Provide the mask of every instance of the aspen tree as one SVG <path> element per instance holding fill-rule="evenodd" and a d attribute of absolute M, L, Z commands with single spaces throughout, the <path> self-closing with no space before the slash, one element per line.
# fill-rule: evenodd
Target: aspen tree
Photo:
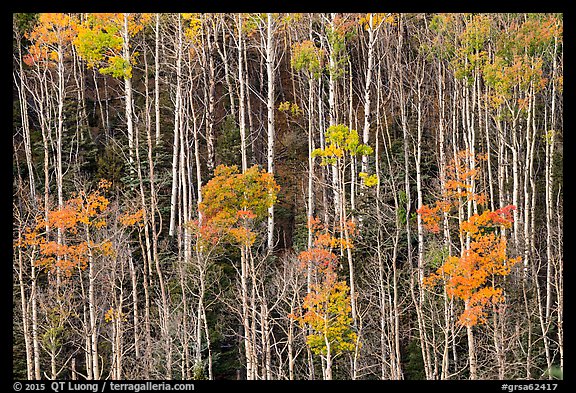
<path fill-rule="evenodd" d="M 270 174 L 274 175 L 274 151 L 275 129 L 274 108 L 275 110 L 275 92 L 274 88 L 275 84 L 275 56 L 274 23 L 272 13 L 266 13 L 266 63 L 267 85 L 267 169 Z M 274 205 L 269 207 L 267 225 L 267 247 L 271 252 L 274 247 Z"/>

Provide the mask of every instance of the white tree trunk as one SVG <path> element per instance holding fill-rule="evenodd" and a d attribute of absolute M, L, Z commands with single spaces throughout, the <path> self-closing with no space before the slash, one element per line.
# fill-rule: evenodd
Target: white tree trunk
<path fill-rule="evenodd" d="M 247 162 L 246 143 L 246 131 L 245 108 L 245 82 L 243 52 L 242 15 L 238 13 L 238 44 L 237 42 L 238 50 L 238 73 L 239 95 L 239 125 L 241 141 L 241 156 L 242 174 L 246 171 L 248 166 Z"/>
<path fill-rule="evenodd" d="M 132 84 L 131 77 L 126 76 L 124 77 L 125 97 L 125 111 L 127 127 L 129 156 L 129 161 L 130 167 L 133 163 L 134 147 L 134 137 L 132 113 Z M 125 62 L 130 63 L 130 36 L 128 28 L 128 18 L 129 14 L 125 13 L 124 16 L 124 22 L 122 35 L 123 37 L 123 43 L 122 56 Z"/>
<path fill-rule="evenodd" d="M 176 49 L 177 53 L 176 66 L 176 92 L 174 115 L 174 133 L 173 144 L 172 167 L 172 185 L 170 205 L 170 214 L 169 235 L 174 237 L 176 220 L 177 196 L 179 179 L 178 172 L 178 159 L 181 127 L 181 123 L 182 119 L 181 115 L 182 99 L 182 43 L 182 32 L 180 15 L 178 15 L 177 45 Z"/>
<path fill-rule="evenodd" d="M 370 108 L 371 104 L 371 86 L 374 63 L 374 53 L 375 35 L 373 21 L 373 15 L 371 12 L 369 15 L 368 42 L 367 65 L 364 95 L 364 122 L 362 138 L 363 144 L 368 145 L 369 143 L 370 120 L 371 116 Z M 368 157 L 364 155 L 362 157 L 362 164 L 361 171 L 367 174 L 368 168 Z"/>
<path fill-rule="evenodd" d="M 274 103 L 274 89 L 275 77 L 274 73 L 275 57 L 274 48 L 275 43 L 273 37 L 273 25 L 272 14 L 267 13 L 267 25 L 266 54 L 267 86 L 267 110 L 268 122 L 267 167 L 268 173 L 274 175 L 274 146 L 275 134 Z M 274 246 L 274 207 L 273 205 L 268 208 L 267 227 L 267 248 L 272 253 Z"/>

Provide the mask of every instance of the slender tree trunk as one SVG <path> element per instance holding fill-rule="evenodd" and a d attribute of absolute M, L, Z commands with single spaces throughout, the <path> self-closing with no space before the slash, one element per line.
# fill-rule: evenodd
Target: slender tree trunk
<path fill-rule="evenodd" d="M 474 380 L 478 379 L 477 365 L 476 352 L 475 341 L 473 331 L 473 326 L 466 326 L 467 339 L 468 347 L 468 352 L 469 370 L 470 372 L 469 379 Z M 469 301 L 465 301 L 465 311 L 469 310 Z"/>
<path fill-rule="evenodd" d="M 19 34 L 15 34 L 17 40 L 16 45 L 18 49 L 18 74 L 13 74 L 15 83 L 18 91 L 18 96 L 22 125 L 22 131 L 28 174 L 30 196 L 30 200 L 35 206 L 36 202 L 36 195 L 32 156 L 30 136 L 29 118 L 28 111 L 28 99 L 26 94 L 25 77 L 22 64 L 21 42 Z M 32 380 L 34 377 L 34 356 L 33 339 L 30 324 L 30 318 L 28 308 L 28 302 L 26 294 L 26 286 L 24 280 L 24 268 L 22 250 L 18 247 L 18 280 L 20 292 L 20 302 L 22 317 L 22 326 L 25 345 L 26 357 L 26 365 L 27 379 Z M 33 263 L 33 253 L 31 257 L 32 272 L 34 272 Z M 31 278 L 32 284 L 36 281 L 33 275 Z M 19 230 L 19 241 L 23 241 Z M 17 79 L 21 83 L 16 83 Z"/>
<path fill-rule="evenodd" d="M 33 354 L 34 366 L 34 380 L 40 380 L 41 378 L 40 353 L 38 331 L 37 292 L 37 274 L 36 269 L 34 265 L 34 261 L 30 261 L 32 262 L 31 279 L 31 292 L 30 297 L 31 301 L 32 321 L 31 319 L 32 339 Z"/>
<path fill-rule="evenodd" d="M 178 13 L 177 19 L 176 70 L 177 81 L 176 88 L 176 100 L 174 114 L 175 119 L 172 164 L 172 183 L 170 221 L 169 236 L 174 236 L 176 224 L 177 204 L 177 197 L 180 180 L 178 171 L 179 155 L 182 127 L 182 54 L 183 50 L 182 45 L 182 34 L 181 17 Z M 166 355 L 165 373 L 166 379 L 172 379 L 172 342 L 169 329 L 170 311 L 168 303 L 168 297 L 158 255 L 155 253 L 154 258 L 161 291 L 162 305 L 161 310 L 159 310 L 161 325 L 161 333 Z"/>
<path fill-rule="evenodd" d="M 489 131 L 489 95 L 488 88 L 485 88 L 484 102 L 485 108 L 485 115 L 484 119 L 485 131 L 486 145 L 487 165 L 489 192 L 490 209 L 493 211 L 495 210 L 494 197 L 494 183 L 492 169 L 492 151 L 490 138 Z"/>
<path fill-rule="evenodd" d="M 176 39 L 177 43 L 176 48 L 176 82 L 174 118 L 174 133 L 173 144 L 172 167 L 172 187 L 170 203 L 170 216 L 169 235 L 174 236 L 175 232 L 176 218 L 178 183 L 179 183 L 178 168 L 179 157 L 178 156 L 180 148 L 179 144 L 181 139 L 179 135 L 181 131 L 181 123 L 182 119 L 181 115 L 182 109 L 182 50 L 182 31 L 180 15 L 177 15 L 177 35 Z"/>
<path fill-rule="evenodd" d="M 254 122 L 254 117 L 252 107 L 252 96 L 250 92 L 255 89 L 251 85 L 252 78 L 250 76 L 248 65 L 248 51 L 246 48 L 246 41 L 244 38 L 243 42 L 244 48 L 242 52 L 244 64 L 244 78 L 246 111 L 248 122 L 245 137 L 246 135 L 246 147 L 249 147 L 252 154 L 247 160 L 247 165 L 253 166 L 257 162 L 262 162 L 259 158 L 261 154 L 255 155 L 259 151 L 256 148 L 256 138 L 251 134 L 255 131 Z M 259 81 L 263 81 L 263 77 L 261 72 Z M 246 150 L 247 158 L 249 150 Z"/>
<path fill-rule="evenodd" d="M 329 126 L 333 126 L 337 124 L 337 118 L 338 120 L 336 105 L 336 76 L 337 70 L 335 49 L 328 38 L 329 60 L 329 81 L 328 86 L 329 94 L 328 98 L 329 106 Z M 339 172 L 337 165 L 331 165 L 332 175 L 333 202 L 334 204 L 334 216 L 336 221 L 341 215 L 341 198 L 339 194 L 339 183 L 340 185 Z M 336 13 L 331 13 L 329 24 L 329 28 L 332 34 L 335 34 L 334 20 L 336 17 Z"/>
<path fill-rule="evenodd" d="M 288 356 L 288 360 L 289 380 L 291 381 L 295 379 L 295 373 L 294 375 L 295 370 L 294 347 L 294 319 L 290 318 L 288 327 L 287 342 Z M 291 307 L 290 311 L 292 314 L 295 310 Z"/>
<path fill-rule="evenodd" d="M 18 252 L 18 281 L 20 292 L 20 305 L 22 316 L 22 326 L 25 345 L 26 357 L 26 365 L 27 379 L 32 380 L 34 371 L 33 360 L 32 338 L 31 335 L 29 321 L 29 316 L 27 302 L 26 289 L 24 281 L 24 268 L 22 251 L 19 247 Z M 20 232 L 18 241 L 22 241 Z"/>
<path fill-rule="evenodd" d="M 322 78 L 319 78 L 318 83 L 318 93 L 317 97 L 318 115 L 318 128 L 320 149 L 325 149 L 325 123 L 323 99 L 324 99 L 323 89 Z M 320 180 L 322 192 L 322 202 L 324 223 L 329 224 L 328 194 L 327 196 L 327 174 L 328 172 L 326 166 L 321 166 L 320 171 Z"/>
<path fill-rule="evenodd" d="M 146 342 L 146 348 L 144 365 L 144 377 L 149 378 L 151 349 L 150 302 L 150 298 L 148 286 L 151 281 L 152 276 L 151 271 L 154 260 L 157 260 L 158 252 L 156 225 L 156 218 L 157 200 L 156 195 L 153 150 L 152 128 L 150 115 L 150 111 L 146 110 L 146 138 L 147 146 L 148 178 L 150 189 L 149 207 L 146 203 L 144 188 L 139 176 L 141 201 L 143 210 L 144 232 L 146 244 L 146 250 L 143 269 L 144 275 L 143 281 L 145 301 L 145 316 L 144 323 Z M 155 117 L 155 145 L 160 144 L 160 121 L 159 96 L 159 14 L 156 15 L 155 42 L 155 80 L 154 95 Z M 145 63 L 145 72 L 146 76 L 145 89 L 146 108 L 148 108 L 148 96 L 149 98 L 147 78 L 148 72 L 147 58 L 144 55 Z M 137 146 L 136 150 L 138 161 L 139 159 L 139 150 Z M 138 166 L 140 169 L 140 162 Z"/>
<path fill-rule="evenodd" d="M 242 245 L 241 250 L 241 287 L 242 317 L 242 321 L 244 332 L 244 339 L 243 337 L 246 362 L 246 376 L 248 380 L 253 380 L 256 376 L 254 373 L 254 355 L 252 345 L 252 331 L 249 316 L 249 310 L 248 297 L 249 299 L 247 278 L 248 276 L 248 267 L 246 247 Z"/>
<path fill-rule="evenodd" d="M 307 219 L 308 233 L 307 244 L 307 248 L 311 250 L 312 246 L 313 234 L 311 224 L 313 218 L 315 205 L 314 202 L 314 190 L 313 186 L 314 174 L 314 158 L 311 156 L 314 149 L 313 118 L 313 94 L 314 86 L 313 79 L 310 75 L 308 79 L 308 105 L 309 109 L 308 118 L 308 172 Z M 307 293 L 310 292 L 311 279 L 310 265 L 307 268 Z"/>
<path fill-rule="evenodd" d="M 371 86 L 374 63 L 374 53 L 375 37 L 373 15 L 371 12 L 369 15 L 368 40 L 367 65 L 366 74 L 364 96 L 364 122 L 362 138 L 363 144 L 369 145 L 371 110 Z M 361 172 L 368 173 L 368 157 L 365 155 L 362 156 L 362 163 Z"/>
<path fill-rule="evenodd" d="M 526 372 L 526 379 L 532 379 L 532 348 L 533 344 L 532 337 L 532 311 L 529 304 L 528 300 L 528 296 L 526 286 L 526 280 L 522 280 L 522 291 L 526 316 L 526 323 L 528 332 L 526 338 L 527 342 L 525 351 L 526 355 L 526 362 L 525 366 Z"/>
<path fill-rule="evenodd" d="M 408 125 L 407 110 L 406 106 L 408 101 L 404 93 L 404 78 L 402 70 L 401 59 L 400 54 L 403 47 L 403 40 L 402 33 L 399 32 L 396 64 L 397 70 L 399 101 L 401 121 L 401 126 L 403 135 L 405 183 L 406 203 L 405 209 L 406 213 L 406 225 L 408 261 L 411 270 L 410 283 L 410 290 L 417 314 L 418 329 L 426 379 L 431 379 L 432 375 L 427 354 L 427 339 L 423 323 L 422 299 L 416 296 L 415 290 L 414 273 L 414 269 L 412 259 L 412 255 L 410 219 L 411 201 L 409 153 L 409 148 L 410 142 Z M 422 231 L 421 222 L 418 226 L 419 246 L 416 272 L 418 288 L 420 288 L 421 277 L 420 269 L 421 263 L 421 246 L 420 235 Z M 418 204 L 421 204 L 420 176 L 419 171 L 420 160 L 416 153 L 415 161 L 417 174 L 417 184 L 418 198 Z M 418 132 L 420 135 L 420 128 Z"/>
<path fill-rule="evenodd" d="M 155 34 L 155 49 L 154 62 L 155 60 L 154 69 L 155 74 L 154 77 L 154 96 L 155 118 L 155 143 L 158 147 L 161 141 L 160 113 L 160 89 L 159 85 L 160 79 L 160 56 L 159 52 L 160 44 L 160 14 L 156 12 L 155 17 L 155 26 L 154 30 Z"/>
<path fill-rule="evenodd" d="M 518 129 L 517 128 L 517 117 L 514 117 L 511 130 L 512 142 L 511 146 L 512 158 L 513 189 L 513 205 L 517 207 L 513 212 L 514 223 L 513 226 L 514 227 L 513 236 L 515 249 L 518 253 L 520 250 L 519 240 L 520 230 L 520 219 L 518 211 L 519 205 L 519 159 L 518 154 L 519 144 L 517 140 Z M 525 267 L 527 266 L 525 260 L 524 262 Z"/>
<path fill-rule="evenodd" d="M 400 318 L 398 292 L 398 268 L 397 264 L 398 248 L 401 232 L 401 225 L 398 212 L 395 221 L 395 228 L 393 240 L 392 261 L 392 307 L 390 307 L 391 317 L 390 317 L 393 335 L 392 347 L 393 357 L 395 361 L 393 365 L 392 373 L 395 379 L 399 380 L 403 379 L 401 364 L 400 329 Z M 382 138 L 386 156 L 387 164 L 389 171 L 393 172 L 391 153 L 392 144 L 388 120 L 385 110 L 383 111 L 384 123 L 386 133 L 385 137 L 382 129 Z M 394 197 L 394 211 L 399 212 L 400 208 L 400 203 L 398 199 L 398 186 L 393 176 L 390 180 L 392 190 Z M 380 111 L 381 89 L 377 88 L 377 110 Z M 382 74 L 379 64 L 378 79 L 378 86 L 382 86 Z M 381 186 L 381 178 L 379 177 L 377 188 L 378 194 Z M 378 112 L 377 117 L 378 127 L 379 129 L 380 116 Z M 376 154 L 376 162 L 379 162 L 379 154 Z"/>
<path fill-rule="evenodd" d="M 246 138 L 245 103 L 245 87 L 244 83 L 245 77 L 243 63 L 244 65 L 243 56 L 243 22 L 242 15 L 238 13 L 238 19 L 237 23 L 238 29 L 238 40 L 237 44 L 238 48 L 238 74 L 239 96 L 239 125 L 241 141 L 241 156 L 242 174 L 248 169 L 246 146 Z"/>
<path fill-rule="evenodd" d="M 267 21 L 266 56 L 267 84 L 267 107 L 268 129 L 267 160 L 267 172 L 274 175 L 274 142 L 275 138 L 274 99 L 275 90 L 274 92 L 275 76 L 274 72 L 275 60 L 275 43 L 273 35 L 273 18 L 271 13 L 267 13 Z M 268 208 L 267 227 L 267 248 L 272 253 L 274 246 L 274 204 Z"/>
<path fill-rule="evenodd" d="M 26 92 L 28 88 L 26 85 L 26 76 L 23 69 L 22 62 L 22 57 L 20 40 L 18 39 L 16 44 L 18 48 L 18 56 L 17 60 L 18 64 L 18 75 L 14 74 L 14 82 L 18 79 L 20 83 L 15 83 L 18 91 L 18 99 L 20 107 L 20 112 L 22 124 L 22 131 L 28 175 L 30 195 L 30 200 L 36 202 L 36 194 L 34 173 L 33 166 L 30 133 L 29 117 L 28 110 L 28 98 Z"/>
<path fill-rule="evenodd" d="M 235 89 L 233 88 L 230 68 L 227 51 L 228 43 L 226 40 L 226 33 L 227 32 L 223 31 L 223 39 L 222 50 L 220 47 L 218 38 L 215 40 L 215 44 L 222 60 L 224 67 L 225 80 L 228 92 L 230 107 L 231 114 L 233 118 L 236 118 L 236 112 L 235 97 L 234 93 Z"/>
<path fill-rule="evenodd" d="M 63 203 L 63 175 L 62 152 L 62 142 L 64 122 L 63 112 L 65 96 L 64 75 L 63 47 L 60 43 L 58 46 L 58 78 L 57 95 L 58 119 L 56 133 L 56 179 L 58 203 L 58 207 L 62 209 Z M 62 238 L 61 229 L 58 232 L 58 240 L 59 244 L 62 244 Z"/>
<path fill-rule="evenodd" d="M 92 69 L 92 73 L 94 85 L 94 89 L 96 94 L 96 98 L 98 103 L 99 110 L 101 119 L 102 127 L 106 136 L 108 136 L 109 131 L 108 127 L 107 116 L 107 110 L 105 116 L 104 109 L 104 108 L 100 94 L 100 90 L 98 86 L 97 76 L 98 72 L 97 73 L 96 69 Z"/>
<path fill-rule="evenodd" d="M 500 334 L 499 327 L 499 319 L 501 318 L 498 314 L 498 306 L 493 304 L 493 318 L 492 316 L 493 324 L 493 336 L 494 344 L 496 355 L 498 371 L 498 379 L 502 380 L 505 379 L 505 357 L 503 345 L 504 344 L 503 339 Z"/>
<path fill-rule="evenodd" d="M 187 297 L 188 288 L 185 282 L 186 272 L 185 266 L 189 264 L 191 259 L 190 254 L 190 237 L 188 227 L 186 223 L 190 220 L 189 211 L 190 202 L 188 192 L 188 186 L 189 182 L 186 175 L 188 166 L 187 161 L 188 149 L 185 148 L 188 144 L 187 132 L 188 127 L 182 125 L 180 135 L 180 155 L 179 159 L 180 187 L 180 203 L 181 211 L 179 219 L 179 229 L 178 233 L 179 241 L 179 253 L 178 257 L 181 293 L 182 299 L 182 321 L 183 337 L 182 350 L 183 354 L 182 363 L 184 369 L 182 378 L 191 379 L 190 372 L 189 347 L 188 296 Z M 181 119 L 185 119 L 184 112 Z M 186 106 L 182 105 L 183 109 Z"/>
<path fill-rule="evenodd" d="M 134 354 L 137 359 L 141 359 L 140 340 L 140 322 L 138 302 L 138 290 L 137 275 L 133 260 L 131 253 L 128 253 L 128 257 L 132 290 L 133 314 L 133 327 L 134 331 L 133 335 L 134 341 Z"/>
<path fill-rule="evenodd" d="M 202 362 L 202 330 L 203 326 L 202 322 L 203 318 L 204 304 L 205 287 L 204 278 L 204 265 L 202 259 L 202 257 L 199 252 L 199 247 L 197 247 L 196 254 L 196 264 L 197 262 L 199 284 L 198 303 L 196 312 L 197 316 L 196 325 L 196 348 L 194 370 L 196 374 L 196 369 L 203 367 Z"/>
<path fill-rule="evenodd" d="M 325 357 L 326 364 L 325 367 L 325 371 L 324 375 L 325 375 L 324 379 L 327 380 L 331 380 L 333 379 L 332 374 L 332 360 L 331 345 L 326 336 L 325 335 L 325 339 L 326 349 L 327 353 Z"/>
<path fill-rule="evenodd" d="M 207 168 L 209 173 L 213 173 L 215 166 L 215 148 L 214 125 L 215 97 L 215 87 L 216 83 L 215 78 L 215 70 L 213 48 L 213 42 L 211 36 L 212 31 L 210 29 L 209 24 L 213 22 L 210 20 L 205 20 L 204 22 L 208 27 L 205 35 L 206 45 L 202 45 L 202 52 L 204 55 L 204 62 L 207 67 L 205 70 L 205 74 L 207 81 L 207 101 L 208 103 L 206 111 L 206 131 L 207 153 Z"/>
<path fill-rule="evenodd" d="M 548 265 L 553 265 L 554 281 L 554 286 L 556 289 L 556 295 L 558 339 L 558 345 L 560 356 L 560 372 L 563 372 L 564 350 L 563 343 L 563 266 L 562 247 L 558 247 L 559 255 L 553 256 L 553 239 L 554 235 L 552 230 L 554 203 L 553 199 L 554 189 L 554 156 L 556 135 L 559 133 L 556 117 L 556 84 L 558 61 L 554 54 L 552 75 L 551 110 L 550 132 L 546 126 L 545 131 L 550 134 L 546 141 L 546 168 L 545 172 L 546 192 L 546 217 L 547 221 L 546 240 L 546 253 Z M 562 210 L 560 207 L 561 186 L 559 184 L 556 205 L 556 214 L 558 239 L 562 239 Z M 558 47 L 558 39 L 555 37 L 553 54 L 557 53 Z"/>
<path fill-rule="evenodd" d="M 438 138 L 439 142 L 440 186 L 441 191 L 446 189 L 446 171 L 445 130 L 445 106 L 444 87 L 445 79 L 444 68 L 440 62 L 438 62 L 438 92 L 439 120 L 439 131 Z M 445 323 L 444 328 L 445 336 L 442 363 L 442 368 L 441 379 L 448 379 L 449 371 L 449 360 L 450 342 L 453 338 L 451 328 L 451 318 L 450 307 L 453 300 L 448 298 L 445 288 L 443 294 L 444 317 Z M 450 235 L 447 212 L 443 212 L 443 231 L 444 245 L 449 255 L 452 255 Z M 446 197 L 442 198 L 446 203 Z"/>
<path fill-rule="evenodd" d="M 431 370 L 431 357 L 428 340 L 423 308 L 425 300 L 424 297 L 424 232 L 422 218 L 420 214 L 416 215 L 417 224 L 418 246 L 418 263 L 417 267 L 418 283 L 418 298 L 416 308 L 420 335 L 421 339 L 422 353 L 425 367 L 428 371 L 427 379 L 433 379 L 435 377 Z M 414 153 L 415 159 L 417 197 L 418 208 L 423 206 L 421 163 L 422 157 L 422 107 L 421 86 L 423 82 L 424 73 L 417 81 L 417 139 Z"/>
<path fill-rule="evenodd" d="M 557 214 L 556 218 L 557 226 L 557 230 L 558 254 L 555 259 L 557 264 L 555 270 L 556 273 L 555 278 L 555 285 L 557 289 L 557 296 L 556 303 L 557 311 L 558 343 L 560 355 L 559 363 L 560 371 L 563 374 L 564 364 L 564 343 L 563 339 L 564 335 L 563 324 L 564 319 L 563 318 L 564 314 L 563 309 L 564 300 L 563 293 L 564 295 L 563 278 L 563 246 L 562 242 L 563 236 L 562 237 L 563 229 L 563 201 L 561 201 L 562 187 L 559 185 L 555 209 Z"/>
<path fill-rule="evenodd" d="M 133 110 L 132 85 L 131 76 L 124 76 L 125 100 L 125 110 L 128 138 L 129 160 L 130 167 L 133 162 L 134 148 L 133 144 L 134 140 L 133 122 L 132 115 Z M 130 37 L 128 23 L 129 14 L 125 13 L 124 16 L 123 32 L 122 30 L 123 40 L 122 56 L 125 62 L 130 63 Z"/>
<path fill-rule="evenodd" d="M 92 363 L 92 375 L 93 379 L 100 379 L 101 375 L 101 371 L 99 365 L 98 342 L 99 335 L 97 323 L 97 310 L 95 294 L 96 271 L 94 266 L 95 262 L 92 254 L 92 250 L 89 246 L 88 251 L 88 286 L 89 316 L 90 348 Z M 90 244 L 90 237 L 86 226 L 86 240 L 87 244 Z"/>
<path fill-rule="evenodd" d="M 93 380 L 94 378 L 92 371 L 93 371 L 92 364 L 93 363 L 90 343 L 91 339 L 90 334 L 90 328 L 88 320 L 88 316 L 87 307 L 88 303 L 86 290 L 84 282 L 84 275 L 82 271 L 79 271 L 79 277 L 81 292 L 82 299 L 86 300 L 82 304 L 82 326 L 84 343 L 83 344 L 84 353 L 85 357 L 86 377 L 87 380 Z"/>

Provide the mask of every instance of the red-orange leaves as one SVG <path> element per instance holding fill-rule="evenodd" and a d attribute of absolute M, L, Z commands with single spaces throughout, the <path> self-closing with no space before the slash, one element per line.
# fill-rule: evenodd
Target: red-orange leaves
<path fill-rule="evenodd" d="M 512 266 L 519 262 L 520 258 L 508 258 L 506 250 L 506 239 L 497 232 L 509 227 L 512 222 L 511 212 L 515 207 L 510 205 L 495 211 L 486 210 L 481 214 L 475 214 L 461 224 L 460 229 L 461 233 L 470 239 L 469 247 L 463 251 L 461 257 L 449 256 L 441 267 L 423 281 L 425 285 L 431 286 L 440 281 L 444 282 L 447 294 L 458 298 L 464 301 L 465 309 L 459 319 L 460 323 L 466 326 L 471 326 L 484 321 L 486 305 L 500 303 L 503 299 L 503 292 L 501 288 L 495 287 L 495 277 L 500 276 L 505 276 L 509 274 Z"/>
<path fill-rule="evenodd" d="M 441 192 L 442 198 L 434 203 L 434 205 L 422 205 L 417 211 L 423 222 L 424 228 L 433 233 L 437 233 L 441 230 L 439 224 L 444 213 L 448 213 L 453 209 L 457 209 L 468 201 L 472 201 L 479 205 L 486 204 L 486 195 L 484 194 L 475 192 L 473 185 L 479 178 L 479 172 L 478 168 L 470 169 L 470 162 L 478 163 L 487 159 L 486 155 L 480 153 L 473 155 L 468 150 L 462 150 L 456 154 L 442 175 L 445 177 L 444 186 Z"/>
<path fill-rule="evenodd" d="M 313 236 L 313 247 L 301 252 L 298 257 L 303 268 L 310 267 L 314 270 L 318 270 L 325 273 L 325 269 L 335 269 L 339 260 L 337 256 L 331 251 L 334 249 L 346 249 L 353 248 L 353 243 L 342 237 L 333 236 L 319 219 L 315 218 L 311 218 L 308 225 L 312 232 Z M 344 223 L 350 234 L 356 233 L 356 225 L 351 221 Z"/>
<path fill-rule="evenodd" d="M 486 230 L 492 230 L 499 227 L 504 228 L 510 228 L 513 222 L 512 211 L 517 208 L 511 204 L 505 207 L 495 211 L 485 210 L 481 215 L 475 214 L 473 215 L 467 220 L 462 223 L 460 228 L 461 232 L 470 236 L 477 241 L 480 236 L 484 234 Z"/>
<path fill-rule="evenodd" d="M 508 275 L 513 265 L 519 262 L 521 258 L 508 258 L 506 239 L 503 235 L 503 230 L 511 227 L 513 222 L 512 212 L 517 208 L 512 204 L 493 211 L 486 208 L 486 195 L 474 191 L 480 174 L 477 163 L 488 158 L 483 154 L 473 154 L 465 150 L 458 153 L 446 168 L 444 175 L 444 187 L 441 191 L 441 198 L 432 205 L 423 205 L 417 211 L 425 228 L 433 233 L 439 233 L 441 219 L 449 220 L 451 211 L 459 212 L 459 226 L 445 226 L 447 231 L 454 227 L 458 228 L 458 235 L 462 244 L 467 244 L 458 256 L 448 256 L 442 265 L 422 281 L 425 286 L 433 286 L 439 282 L 443 282 L 447 294 L 461 299 L 464 303 L 465 309 L 458 322 L 466 326 L 471 326 L 483 322 L 487 305 L 501 302 L 503 298 L 503 290 L 496 287 L 496 278 Z M 472 215 L 464 220 L 463 209 L 468 202 L 476 203 L 477 210 L 484 209 L 481 213 Z"/>
<path fill-rule="evenodd" d="M 83 269 L 87 266 L 89 255 L 100 255 L 109 256 L 114 253 L 111 242 L 107 239 L 97 242 L 93 240 L 95 231 L 102 229 L 107 223 L 105 216 L 109 202 L 107 198 L 101 194 L 109 185 L 101 181 L 97 190 L 90 193 L 80 192 L 72 198 L 66 201 L 60 209 L 52 210 L 47 213 L 47 218 L 37 217 L 35 224 L 25 230 L 23 241 L 16 245 L 23 248 L 38 247 L 38 254 L 35 262 L 37 266 L 45 268 L 49 272 L 58 270 L 67 277 L 71 276 L 75 269 Z"/>
<path fill-rule="evenodd" d="M 252 211 L 248 210 L 239 210 L 236 214 L 237 218 L 242 219 L 253 219 L 257 217 Z"/>
<path fill-rule="evenodd" d="M 417 208 L 417 213 L 421 216 L 423 223 L 424 227 L 428 230 L 434 233 L 438 233 L 440 229 L 439 225 L 440 219 L 439 213 L 440 207 L 438 204 L 432 208 L 427 205 L 422 205 L 418 210 Z"/>
<path fill-rule="evenodd" d="M 298 258 L 301 263 L 301 267 L 305 268 L 310 265 L 314 270 L 334 269 L 338 262 L 338 259 L 336 255 L 330 251 L 326 249 L 322 248 L 313 248 L 309 250 L 303 251 L 299 254 Z"/>
<path fill-rule="evenodd" d="M 516 210 L 516 206 L 512 205 L 508 205 L 504 207 L 499 209 L 498 209 L 491 214 L 491 219 L 494 223 L 502 225 L 506 228 L 510 228 L 513 222 L 513 210 Z"/>

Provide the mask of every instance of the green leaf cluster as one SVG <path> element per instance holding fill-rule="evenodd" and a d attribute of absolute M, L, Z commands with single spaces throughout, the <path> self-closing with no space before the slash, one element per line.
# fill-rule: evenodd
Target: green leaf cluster
<path fill-rule="evenodd" d="M 342 124 L 329 126 L 325 133 L 326 146 L 324 149 L 318 148 L 312 151 L 312 157 L 322 157 L 321 165 L 336 165 L 339 159 L 343 158 L 345 154 L 353 158 L 357 156 L 367 156 L 373 154 L 373 149 L 368 145 L 360 143 L 360 139 L 357 131 Z M 370 186 L 377 185 L 378 181 L 376 174 L 371 175 L 362 172 L 358 175 L 363 179 L 365 185 Z"/>
<path fill-rule="evenodd" d="M 316 47 L 312 41 L 307 40 L 300 43 L 296 43 L 292 45 L 292 55 L 290 64 L 293 69 L 297 71 L 307 71 L 311 77 L 317 79 L 320 77 L 323 69 L 323 65 L 324 51 L 321 49 Z"/>
<path fill-rule="evenodd" d="M 74 43 L 78 53 L 87 63 L 88 67 L 93 68 L 97 68 L 99 72 L 105 75 L 111 75 L 116 78 L 124 78 L 128 79 L 132 77 L 132 67 L 131 60 L 123 57 L 121 53 L 124 41 L 120 33 L 120 25 L 111 19 L 104 18 L 100 18 L 92 13 L 85 23 L 79 26 L 78 33 Z"/>

